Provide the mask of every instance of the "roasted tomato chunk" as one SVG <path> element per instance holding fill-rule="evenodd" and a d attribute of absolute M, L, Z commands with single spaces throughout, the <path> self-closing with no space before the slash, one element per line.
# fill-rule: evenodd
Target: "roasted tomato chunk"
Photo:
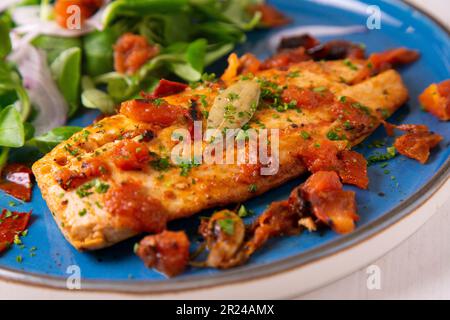
<path fill-rule="evenodd" d="M 171 81 L 165 79 L 161 79 L 158 85 L 151 96 L 153 98 L 159 98 L 169 96 L 183 91 L 189 86 L 187 85 L 182 83 Z"/>
<path fill-rule="evenodd" d="M 319 220 L 328 225 L 335 231 L 342 234 L 352 232 L 355 227 L 355 223 L 359 218 L 356 209 L 355 193 L 351 191 L 346 191 L 342 190 L 342 185 L 337 174 L 331 171 L 321 171 L 310 176 L 301 188 L 305 199 L 310 202 L 313 213 Z"/>
<path fill-rule="evenodd" d="M 27 229 L 31 216 L 31 212 L 27 213 L 12 212 L 4 209 L 0 215 L 0 254 L 4 251 L 14 242 L 14 238 L 21 233 Z"/>
<path fill-rule="evenodd" d="M 33 184 L 33 174 L 30 168 L 22 164 L 8 164 L 2 171 L 2 179 L 0 182 L 0 189 L 6 192 L 16 198 L 27 202 L 31 200 L 31 196 Z"/>
<path fill-rule="evenodd" d="M 450 79 L 442 82 L 438 84 L 431 84 L 419 97 L 420 102 L 426 111 L 431 113 L 441 120 L 446 121 L 450 120 Z"/>
<path fill-rule="evenodd" d="M 340 162 L 337 156 L 338 150 L 335 144 L 330 141 L 325 140 L 318 143 L 313 143 L 309 144 L 303 148 L 300 152 L 299 156 L 305 164 L 308 170 L 313 173 L 320 171 L 338 171 L 340 167 Z"/>
<path fill-rule="evenodd" d="M 143 261 L 148 268 L 154 268 L 159 271 L 170 277 L 176 276 L 185 270 L 189 261 L 189 250 L 190 242 L 184 231 L 175 232 L 166 230 L 159 234 L 147 236 L 140 241 L 136 253 Z"/>
<path fill-rule="evenodd" d="M 248 8 L 251 13 L 257 12 L 261 12 L 261 23 L 266 27 L 278 27 L 283 26 L 290 23 L 291 19 L 287 17 L 282 13 L 272 6 L 267 4 L 256 4 L 258 5 L 253 5 Z"/>
<path fill-rule="evenodd" d="M 354 151 L 346 150 L 342 150 L 338 155 L 340 162 L 340 167 L 338 171 L 340 177 L 344 183 L 351 184 L 355 185 L 363 189 L 367 189 L 369 181 L 367 173 L 367 162 L 365 158 L 360 154 Z"/>
<path fill-rule="evenodd" d="M 148 148 L 144 143 L 140 143 L 133 140 L 122 140 L 117 143 L 112 152 L 112 160 L 116 166 L 123 170 L 141 170 L 147 165 L 150 160 L 150 156 Z"/>
<path fill-rule="evenodd" d="M 321 44 L 309 49 L 307 52 L 315 60 L 327 60 L 352 59 L 365 59 L 365 50 L 361 45 L 353 43 L 348 41 L 342 40 L 334 40 L 328 42 L 324 44 Z"/>
<path fill-rule="evenodd" d="M 120 113 L 134 120 L 153 124 L 165 127 L 169 126 L 181 119 L 189 118 L 187 109 L 177 106 L 170 105 L 165 102 L 166 101 L 137 99 L 128 101 L 122 103 L 120 110 Z"/>
<path fill-rule="evenodd" d="M 278 47 L 278 52 L 285 50 L 294 49 L 298 48 L 299 47 L 303 47 L 306 49 L 311 49 L 320 45 L 320 41 L 308 34 L 302 34 L 302 35 L 287 37 L 282 38 Z"/>
<path fill-rule="evenodd" d="M 66 168 L 61 168 L 61 169 L 57 171 L 55 175 L 55 179 L 59 186 L 63 189 L 67 191 L 78 187 L 86 182 L 88 179 L 84 173 L 79 172 Z"/>
<path fill-rule="evenodd" d="M 117 186 L 111 187 L 106 194 L 105 206 L 113 215 L 117 216 L 124 225 L 133 230 L 139 232 L 160 232 L 164 230 L 166 225 L 167 220 L 166 215 L 160 202 L 156 199 L 147 196 L 146 191 L 140 183 L 133 181 L 127 181 Z"/>
<path fill-rule="evenodd" d="M 85 177 L 98 177 L 103 176 L 108 174 L 109 172 L 108 166 L 106 162 L 100 159 L 96 158 L 92 158 L 82 162 L 81 168 L 81 172 L 87 176 Z"/>
<path fill-rule="evenodd" d="M 284 50 L 267 59 L 263 62 L 261 66 L 261 70 L 272 69 L 270 68 L 286 69 L 292 64 L 301 62 L 311 60 L 311 56 L 308 55 L 304 47 L 299 47 L 294 49 Z"/>
<path fill-rule="evenodd" d="M 82 23 L 88 18 L 94 14 L 103 4 L 104 0 L 56 0 L 54 10 L 56 18 L 56 22 L 63 28 L 69 28 L 71 21 L 68 20 L 75 12 L 69 10 L 69 7 L 76 5 L 80 10 L 80 22 Z"/>
<path fill-rule="evenodd" d="M 114 62 L 115 70 L 121 73 L 133 74 L 140 69 L 143 64 L 155 56 L 159 53 L 159 49 L 157 46 L 149 44 L 146 38 L 142 36 L 130 33 L 126 33 L 119 38 L 114 46 Z"/>
<path fill-rule="evenodd" d="M 415 159 L 423 164 L 427 162 L 430 154 L 430 150 L 439 144 L 439 142 L 443 140 L 443 137 L 437 134 L 429 132 L 419 131 L 421 132 L 416 132 L 408 133 L 404 135 L 399 137 L 395 140 L 394 145 L 398 152 L 403 155 L 410 158 Z"/>

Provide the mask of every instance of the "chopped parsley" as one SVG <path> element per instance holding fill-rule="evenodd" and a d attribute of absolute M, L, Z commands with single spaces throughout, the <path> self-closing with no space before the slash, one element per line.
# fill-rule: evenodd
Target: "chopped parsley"
<path fill-rule="evenodd" d="M 358 70 L 358 67 L 352 63 L 352 61 L 348 59 L 345 59 L 344 62 L 344 64 L 350 68 L 350 69 L 355 71 Z"/>
<path fill-rule="evenodd" d="M 78 212 L 80 213 L 78 213 L 80 217 L 82 217 L 86 215 L 87 214 L 87 210 L 88 209 L 84 208 L 83 209 Z"/>
<path fill-rule="evenodd" d="M 305 131 L 301 131 L 300 134 L 302 137 L 302 138 L 306 140 L 310 138 L 311 135 L 307 132 Z"/>
<path fill-rule="evenodd" d="M 255 213 L 251 210 L 249 210 L 243 205 L 241 205 L 238 211 L 238 216 L 242 218 L 250 216 L 254 214 Z"/>
<path fill-rule="evenodd" d="M 250 184 L 248 188 L 248 191 L 252 193 L 255 193 L 257 190 L 257 185 L 255 184 Z"/>
<path fill-rule="evenodd" d="M 150 164 L 155 170 L 160 171 L 166 171 L 171 165 L 168 157 L 160 157 L 162 158 L 158 158 L 150 162 Z"/>
<path fill-rule="evenodd" d="M 371 165 L 378 162 L 381 162 L 389 160 L 395 157 L 396 155 L 396 150 L 394 146 L 392 146 L 386 148 L 386 153 L 383 154 L 379 153 L 376 154 L 368 157 L 368 164 Z"/>
<path fill-rule="evenodd" d="M 327 134 L 327 138 L 330 140 L 335 141 L 340 140 L 344 140 L 347 138 L 343 135 L 339 135 L 336 131 L 332 130 L 330 130 Z"/>

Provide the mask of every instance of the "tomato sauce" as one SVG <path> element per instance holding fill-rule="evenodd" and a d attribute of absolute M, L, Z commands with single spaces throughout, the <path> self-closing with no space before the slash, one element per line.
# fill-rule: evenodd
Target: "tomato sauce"
<path fill-rule="evenodd" d="M 283 91 L 282 96 L 283 102 L 288 103 L 295 101 L 297 105 L 297 107 L 301 109 L 312 110 L 319 108 L 321 106 L 328 106 L 334 102 L 334 94 L 326 89 L 319 88 L 319 90 L 314 90 L 301 88 L 294 86 L 289 86 Z"/>
<path fill-rule="evenodd" d="M 138 232 L 148 232 L 157 233 L 163 231 L 165 228 L 167 218 L 161 203 L 156 199 L 149 197 L 142 184 L 134 181 L 127 181 L 115 187 L 110 188 L 106 194 L 105 205 L 108 211 L 119 218 L 124 225 Z"/>
<path fill-rule="evenodd" d="M 23 201 L 27 202 L 31 200 L 32 189 L 33 185 L 33 176 L 32 172 L 30 168 L 22 164 L 8 164 L 2 171 L 2 179 L 0 182 L 0 189 L 4 191 L 14 197 Z"/>

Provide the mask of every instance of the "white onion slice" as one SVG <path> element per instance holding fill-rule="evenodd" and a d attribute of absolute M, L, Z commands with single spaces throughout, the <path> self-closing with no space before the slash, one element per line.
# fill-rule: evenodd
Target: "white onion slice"
<path fill-rule="evenodd" d="M 1 0 L 0 7 L 0 12 L 2 12 L 6 10 L 11 6 L 12 6 L 21 2 L 21 0 Z"/>
<path fill-rule="evenodd" d="M 23 79 L 23 84 L 29 96 L 31 102 L 38 112 L 36 117 L 32 122 L 38 135 L 45 133 L 56 127 L 64 125 L 67 119 L 68 106 L 65 100 L 52 77 L 50 70 L 48 66 L 45 53 L 26 42 L 22 41 L 13 44 L 15 51 L 9 56 L 9 60 L 17 64 L 20 73 Z"/>

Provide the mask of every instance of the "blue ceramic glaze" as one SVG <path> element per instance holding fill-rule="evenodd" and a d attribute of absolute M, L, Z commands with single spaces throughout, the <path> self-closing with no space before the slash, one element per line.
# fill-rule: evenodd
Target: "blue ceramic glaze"
<path fill-rule="evenodd" d="M 330 1 L 335 7 L 320 0 L 310 1 L 277 0 L 269 1 L 294 19 L 294 24 L 287 27 L 311 25 L 329 25 L 340 26 L 359 25 L 365 27 L 367 16 L 365 9 L 369 4 L 378 5 L 382 11 L 382 21 L 381 30 L 368 30 L 364 32 L 336 37 L 318 37 L 323 41 L 338 38 L 366 44 L 368 53 L 403 46 L 421 51 L 421 60 L 400 70 L 411 96 L 408 103 L 392 117 L 394 123 L 419 123 L 428 125 L 432 130 L 444 136 L 444 141 L 434 150 L 427 164 L 423 165 L 399 155 L 384 168 L 376 165 L 369 167 L 370 186 L 367 191 L 346 186 L 345 188 L 356 191 L 360 218 L 357 230 L 362 230 L 355 241 L 360 241 L 369 233 L 372 225 L 381 220 L 413 195 L 441 170 L 441 174 L 448 174 L 448 170 L 441 169 L 448 164 L 449 154 L 450 127 L 448 123 L 441 122 L 431 115 L 420 110 L 417 96 L 431 83 L 450 78 L 450 42 L 448 34 L 426 16 L 401 2 L 376 0 L 367 1 L 347 0 Z M 139 238 L 128 240 L 111 248 L 91 253 L 79 253 L 64 239 L 41 196 L 39 189 L 34 187 L 32 203 L 21 204 L 7 195 L 0 193 L 0 207 L 21 211 L 33 210 L 33 219 L 27 236 L 23 238 L 24 250 L 15 246 L 0 256 L 0 275 L 17 279 L 63 286 L 68 266 L 78 265 L 87 288 L 94 282 L 104 289 L 110 288 L 112 283 L 121 283 L 114 289 L 139 290 L 134 284 L 145 285 L 147 290 L 152 290 L 152 285 L 174 289 L 181 284 L 188 287 L 196 287 L 201 279 L 209 279 L 209 284 L 225 280 L 229 277 L 236 279 L 245 279 L 252 275 L 252 271 L 276 264 L 282 266 L 285 261 L 290 260 L 290 266 L 306 262 L 302 257 L 315 250 L 320 253 L 320 248 L 337 242 L 346 243 L 347 237 L 340 236 L 331 231 L 311 233 L 306 232 L 298 236 L 273 239 L 265 248 L 254 255 L 247 265 L 232 270 L 224 271 L 209 269 L 190 269 L 182 275 L 173 279 L 167 279 L 162 275 L 146 268 L 133 253 L 133 245 Z M 292 188 L 304 180 L 299 179 L 248 202 L 247 206 L 259 214 L 272 201 L 286 198 Z M 268 56 L 264 48 L 268 38 L 280 30 L 262 30 L 249 34 L 247 43 L 238 48 L 238 52 L 251 51 L 261 57 Z M 379 129 L 357 149 L 367 157 L 378 150 L 368 147 L 371 141 L 385 139 L 388 146 L 392 144 L 392 139 L 387 139 L 383 128 Z M 197 216 L 169 224 L 172 229 L 186 229 L 194 239 L 199 220 Z M 97 114 L 91 110 L 75 118 L 70 124 L 84 126 L 90 124 Z M 35 257 L 30 257 L 30 249 L 33 245 L 37 248 Z M 337 251 L 339 247 L 328 246 L 327 254 Z M 8 204 L 11 200 L 19 204 L 13 208 Z M 16 262 L 17 255 L 24 257 L 21 263 Z M 224 65 L 223 61 L 215 65 L 216 69 Z"/>

